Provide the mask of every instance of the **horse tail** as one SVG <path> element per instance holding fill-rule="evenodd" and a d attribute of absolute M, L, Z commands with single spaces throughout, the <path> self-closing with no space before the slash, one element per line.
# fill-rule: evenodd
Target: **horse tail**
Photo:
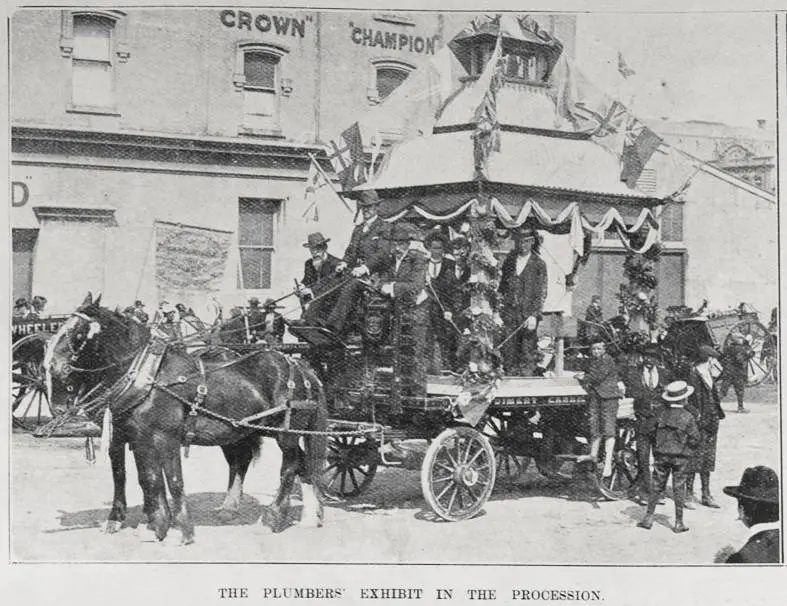
<path fill-rule="evenodd" d="M 253 465 L 260 459 L 262 451 L 263 437 L 261 433 L 255 433 L 249 439 L 251 443 L 252 457 L 251 461 Z"/>

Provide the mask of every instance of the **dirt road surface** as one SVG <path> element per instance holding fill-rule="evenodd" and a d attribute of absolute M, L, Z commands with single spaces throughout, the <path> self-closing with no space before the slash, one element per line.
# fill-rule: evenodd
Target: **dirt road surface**
<path fill-rule="evenodd" d="M 722 486 L 737 484 L 744 467 L 761 463 L 778 469 L 780 458 L 780 418 L 775 384 L 751 389 L 748 399 L 749 415 L 735 414 L 733 401 L 723 403 L 729 414 L 721 424 L 717 471 L 712 477 L 712 488 L 722 508 L 715 511 L 704 507 L 687 513 L 688 534 L 674 535 L 670 528 L 674 514 L 671 500 L 657 510 L 656 524 L 650 532 L 635 527 L 645 509 L 630 501 L 598 501 L 586 483 L 557 483 L 541 478 L 532 466 L 519 481 L 497 487 L 483 514 L 466 522 L 450 523 L 435 520 L 421 495 L 418 472 L 382 468 L 366 493 L 343 504 L 326 508 L 324 528 L 310 529 L 294 526 L 275 536 L 259 523 L 260 507 L 272 500 L 278 481 L 279 450 L 273 441 L 266 441 L 261 458 L 249 472 L 240 517 L 225 524 L 212 512 L 220 503 L 226 483 L 226 464 L 218 448 L 193 448 L 184 466 L 188 502 L 196 521 L 196 544 L 180 546 L 180 531 L 174 530 L 160 543 L 141 521 L 141 495 L 132 458 L 128 458 L 129 525 L 114 535 L 103 533 L 112 494 L 110 470 L 100 459 L 95 465 L 86 464 L 83 439 L 38 440 L 17 431 L 12 436 L 11 561 L 83 562 L 87 561 L 132 562 L 144 561 L 413 563 L 708 564 L 721 547 L 741 544 L 747 531 L 737 519 L 737 502 L 722 493 Z"/>

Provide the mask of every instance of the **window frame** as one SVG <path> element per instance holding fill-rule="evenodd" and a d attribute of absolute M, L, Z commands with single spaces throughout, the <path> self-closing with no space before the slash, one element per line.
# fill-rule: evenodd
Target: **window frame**
<path fill-rule="evenodd" d="M 683 204 L 678 202 L 672 202 L 665 205 L 659 218 L 659 234 L 661 242 L 673 244 L 682 244 L 685 237 L 685 215 L 683 209 Z M 679 225 L 679 229 L 675 226 Z M 677 234 L 677 239 L 674 234 Z"/>
<path fill-rule="evenodd" d="M 276 255 L 278 251 L 277 246 L 280 234 L 282 212 L 284 200 L 273 198 L 238 197 L 238 236 L 237 240 L 238 252 L 238 289 L 245 291 L 266 291 L 272 288 Z M 244 203 L 258 203 L 263 210 L 258 215 L 271 215 L 271 244 L 242 244 L 240 237 L 240 226 L 242 218 L 241 210 Z M 262 284 L 262 275 L 260 275 L 261 286 L 250 286 L 246 284 L 242 252 L 245 250 L 270 252 L 269 285 Z M 266 206 L 272 209 L 269 213 L 264 210 Z"/>
<path fill-rule="evenodd" d="M 388 58 L 378 58 L 370 60 L 369 83 L 367 89 L 367 98 L 370 105 L 376 105 L 385 101 L 379 97 L 378 78 L 378 74 L 379 70 L 385 69 L 398 71 L 405 74 L 404 80 L 395 88 L 389 94 L 389 96 L 400 86 L 404 84 L 416 68 L 414 64 L 400 59 Z"/>
<path fill-rule="evenodd" d="M 69 97 L 66 109 L 67 113 L 84 113 L 119 116 L 117 105 L 117 65 L 128 61 L 130 54 L 126 42 L 127 37 L 126 18 L 126 13 L 118 10 L 94 10 L 71 10 L 61 11 L 61 28 L 60 49 L 62 57 L 70 60 L 70 68 L 68 72 L 68 83 Z M 99 64 L 108 65 L 110 82 L 110 103 L 105 105 L 79 104 L 74 102 L 74 64 L 75 60 L 87 64 Z M 75 20 L 80 17 L 88 17 L 106 22 L 109 27 L 109 45 L 107 60 L 99 60 L 76 57 L 74 53 L 76 35 Z"/>
<path fill-rule="evenodd" d="M 245 41 L 241 41 L 236 46 L 236 52 L 235 71 L 233 75 L 233 83 L 235 90 L 243 95 L 241 102 L 241 123 L 239 129 L 240 134 L 265 136 L 283 138 L 281 125 L 282 103 L 282 97 L 289 97 L 293 90 L 292 80 L 286 76 L 282 59 L 289 54 L 289 49 L 283 45 Z M 269 90 L 274 96 L 275 115 L 270 127 L 262 127 L 251 125 L 247 120 L 247 115 L 245 109 L 245 94 L 247 90 Z M 246 54 L 262 54 L 275 58 L 276 62 L 272 89 L 264 89 L 248 84 L 245 74 Z"/>

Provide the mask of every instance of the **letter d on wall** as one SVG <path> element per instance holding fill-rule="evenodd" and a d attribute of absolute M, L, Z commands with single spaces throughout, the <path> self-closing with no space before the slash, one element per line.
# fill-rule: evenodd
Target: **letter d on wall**
<path fill-rule="evenodd" d="M 25 205 L 29 198 L 29 189 L 26 183 L 19 181 L 12 181 L 12 207 L 21 207 Z"/>

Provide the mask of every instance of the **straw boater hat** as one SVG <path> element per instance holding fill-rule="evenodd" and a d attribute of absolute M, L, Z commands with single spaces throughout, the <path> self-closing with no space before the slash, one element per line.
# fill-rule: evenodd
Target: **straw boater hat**
<path fill-rule="evenodd" d="M 738 486 L 728 486 L 723 488 L 724 493 L 737 499 L 775 504 L 779 504 L 779 482 L 777 474 L 773 469 L 764 466 L 748 467 L 744 472 Z"/>
<path fill-rule="evenodd" d="M 303 247 L 310 248 L 314 248 L 326 245 L 330 242 L 330 238 L 326 239 L 321 232 L 315 232 L 317 233 L 312 233 L 307 236 L 307 242 L 303 244 Z"/>
<path fill-rule="evenodd" d="M 668 384 L 662 394 L 662 399 L 667 402 L 678 402 L 684 400 L 694 393 L 694 388 L 686 383 L 685 381 L 675 381 Z"/>

